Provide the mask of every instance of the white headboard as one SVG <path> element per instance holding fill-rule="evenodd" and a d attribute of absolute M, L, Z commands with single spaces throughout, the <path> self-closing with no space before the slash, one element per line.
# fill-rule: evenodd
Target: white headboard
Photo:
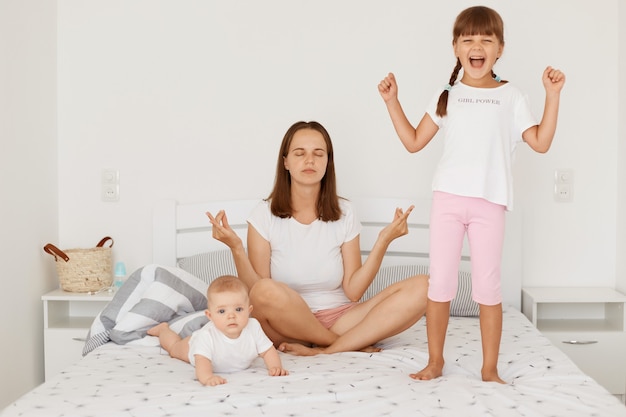
<path fill-rule="evenodd" d="M 208 202 L 185 204 L 179 204 L 174 200 L 162 200 L 156 204 L 153 214 L 153 259 L 154 263 L 170 266 L 176 266 L 179 259 L 199 253 L 223 249 L 227 248 L 224 244 L 212 238 L 211 231 L 211 225 L 205 213 L 210 212 L 215 216 L 219 210 L 225 210 L 229 223 L 246 245 L 247 225 L 246 220 L 254 207 L 258 204 L 259 199 L 251 200 L 214 201 Z"/>
<path fill-rule="evenodd" d="M 174 200 L 165 200 L 158 202 L 154 209 L 153 218 L 153 259 L 154 263 L 170 266 L 176 266 L 179 259 L 200 253 L 226 249 L 224 244 L 212 238 L 210 222 L 205 214 L 208 211 L 215 215 L 219 210 L 225 210 L 230 224 L 246 245 L 247 224 L 246 220 L 253 208 L 259 203 L 259 199 L 245 200 L 216 201 L 186 204 L 179 204 Z M 407 209 L 412 203 L 415 207 L 409 218 L 409 234 L 393 241 L 388 250 L 383 265 L 411 264 L 428 264 L 428 226 L 431 200 L 414 200 L 382 198 L 353 199 L 357 215 L 363 226 L 361 234 L 361 247 L 364 258 L 368 254 L 375 241 L 380 230 L 392 220 L 396 206 Z M 518 207 L 515 212 L 507 212 L 507 225 L 502 270 L 502 289 L 504 302 L 519 309 L 521 304 L 521 211 Z M 466 241 L 462 252 L 461 269 L 469 271 L 469 249 Z"/>

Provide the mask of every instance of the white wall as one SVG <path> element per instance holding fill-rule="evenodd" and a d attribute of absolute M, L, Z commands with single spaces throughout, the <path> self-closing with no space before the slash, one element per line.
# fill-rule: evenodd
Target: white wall
<path fill-rule="evenodd" d="M 56 88 L 56 2 L 47 0 L 0 0 L 0 116 L 0 188 L 1 192 L 0 215 L 0 263 L 2 267 L 2 290 L 0 294 L 0 332 L 2 339 L 0 346 L 0 409 L 28 390 L 43 381 L 43 324 L 41 295 L 57 285 L 51 264 L 41 249 L 47 240 L 57 240 L 58 202 L 57 193 Z"/>
<path fill-rule="evenodd" d="M 286 129 L 293 121 L 317 119 L 328 127 L 336 147 L 340 192 L 347 197 L 384 196 L 407 198 L 429 196 L 432 174 L 442 147 L 437 140 L 417 155 L 408 155 L 395 135 L 375 85 L 390 70 L 399 78 L 401 99 L 412 120 L 417 122 L 434 91 L 446 83 L 454 63 L 450 34 L 455 15 L 474 1 L 454 0 L 444 2 L 367 0 L 306 2 L 289 0 L 243 1 L 91 0 L 0 0 L 0 46 L 6 59 L 0 67 L 0 132 L 2 139 L 2 191 L 1 217 L 6 233 L 0 239 L 4 271 L 15 277 L 0 298 L 2 318 L 19 309 L 26 316 L 17 322 L 3 320 L 2 332 L 17 338 L 16 348 L 2 343 L 0 356 L 16 359 L 19 369 L 2 360 L 2 389 L 0 404 L 43 378 L 40 295 L 56 283 L 51 259 L 40 250 L 44 243 L 56 240 L 61 247 L 91 246 L 106 234 L 115 237 L 114 255 L 132 270 L 151 261 L 151 212 L 155 201 L 171 197 L 184 201 L 263 197 L 271 190 L 277 148 Z M 505 20 L 507 46 L 496 72 L 526 90 L 538 115 L 543 107 L 542 70 L 548 64 L 565 69 L 568 79 L 563 95 L 559 127 L 553 148 L 545 156 L 520 148 L 516 170 L 516 204 L 524 210 L 524 283 L 530 285 L 619 285 L 626 290 L 625 267 L 618 257 L 626 247 L 623 215 L 626 153 L 624 122 L 618 119 L 618 105 L 626 103 L 623 85 L 618 96 L 618 73 L 624 73 L 624 11 L 619 0 L 530 0 L 523 2 L 483 1 L 498 9 Z M 574 202 L 554 203 L 552 175 L 557 167 L 574 170 Z M 100 177 L 102 168 L 120 169 L 121 197 L 118 203 L 103 203 L 100 198 Z M 54 174 L 58 163 L 58 185 Z"/>
<path fill-rule="evenodd" d="M 286 128 L 297 119 L 317 119 L 327 126 L 336 144 L 340 191 L 349 198 L 373 195 L 407 197 L 430 195 L 431 176 L 442 146 L 439 140 L 417 155 L 409 155 L 396 138 L 375 85 L 390 70 L 399 78 L 401 98 L 412 120 L 417 122 L 434 90 L 446 83 L 454 63 L 450 31 L 455 15 L 474 1 L 434 2 L 397 1 L 393 7 L 381 0 L 306 3 L 282 0 L 240 2 L 103 1 L 64 0 L 59 2 L 59 131 L 60 241 L 66 246 L 95 244 L 105 233 L 115 237 L 114 255 L 133 269 L 151 260 L 150 215 L 155 200 L 171 197 L 184 201 L 265 197 L 272 184 L 276 151 Z M 539 116 L 543 106 L 542 70 L 550 63 L 567 72 L 558 132 L 552 151 L 542 156 L 521 148 L 516 169 L 517 203 L 524 208 L 524 282 L 529 285 L 615 285 L 618 121 L 617 113 L 618 37 L 618 0 L 484 2 L 497 8 L 505 20 L 507 45 L 496 71 L 528 92 Z M 555 203 L 552 194 L 554 169 L 571 168 L 575 176 L 573 203 Z M 121 170 L 121 197 L 118 203 L 100 202 L 100 172 L 107 166 Z"/>
<path fill-rule="evenodd" d="M 623 117 L 626 111 L 626 82 L 622 79 L 619 83 L 619 97 L 618 114 L 623 116 L 618 118 L 619 122 L 618 131 L 618 186 L 617 190 L 618 198 L 617 223 L 616 232 L 617 236 L 616 257 L 617 264 L 616 269 L 616 280 L 617 288 L 626 293 L 626 216 L 623 214 L 626 213 L 626 118 Z M 619 74 L 626 74 L 626 25 L 619 25 Z M 626 22 L 626 4 L 619 2 L 619 22 Z"/>

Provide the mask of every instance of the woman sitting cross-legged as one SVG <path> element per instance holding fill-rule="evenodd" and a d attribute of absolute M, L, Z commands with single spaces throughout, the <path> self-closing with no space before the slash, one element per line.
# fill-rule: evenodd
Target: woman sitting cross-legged
<path fill-rule="evenodd" d="M 326 129 L 318 122 L 297 122 L 285 134 L 279 153 L 274 187 L 269 197 L 258 204 L 248 218 L 247 253 L 242 241 L 229 225 L 226 212 L 207 213 L 212 225 L 213 237 L 226 244 L 231 250 L 239 276 L 250 288 L 250 299 L 254 306 L 253 315 L 279 350 L 296 355 L 309 355 L 347 351 L 376 351 L 375 344 L 410 327 L 424 315 L 427 301 L 428 276 L 414 276 L 389 286 L 365 302 L 358 302 L 372 282 L 379 269 L 388 246 L 395 239 L 408 233 L 407 219 L 413 208 L 396 209 L 392 222 L 381 230 L 369 256 L 362 262 L 359 239 L 361 227 L 350 202 L 337 195 L 332 142 Z"/>

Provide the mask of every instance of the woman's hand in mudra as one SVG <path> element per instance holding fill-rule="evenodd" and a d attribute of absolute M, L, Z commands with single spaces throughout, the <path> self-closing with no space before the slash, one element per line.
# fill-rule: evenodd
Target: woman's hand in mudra
<path fill-rule="evenodd" d="M 225 244 L 232 249 L 242 244 L 241 238 L 236 233 L 230 226 L 225 211 L 221 210 L 214 216 L 209 212 L 206 213 L 212 225 L 212 234 L 213 238 Z"/>
<path fill-rule="evenodd" d="M 396 208 L 393 221 L 379 232 L 379 238 L 383 239 L 388 243 L 390 243 L 397 238 L 408 234 L 408 218 L 414 207 L 412 204 L 405 212 L 400 208 Z"/>

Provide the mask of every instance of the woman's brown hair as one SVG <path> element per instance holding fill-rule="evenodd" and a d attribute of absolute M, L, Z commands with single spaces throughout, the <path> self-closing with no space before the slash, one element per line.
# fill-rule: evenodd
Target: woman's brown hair
<path fill-rule="evenodd" d="M 268 198 L 272 214 L 281 218 L 290 218 L 293 214 L 293 210 L 291 204 L 291 175 L 284 165 L 284 159 L 288 154 L 292 140 L 296 132 L 303 129 L 309 129 L 314 130 L 320 133 L 324 139 L 327 149 L 327 156 L 328 160 L 325 174 L 321 181 L 321 186 L 317 204 L 317 210 L 318 218 L 324 221 L 334 221 L 339 220 L 342 214 L 337 193 L 333 146 L 330 136 L 326 129 L 319 123 L 315 121 L 300 121 L 295 123 L 287 130 L 282 141 L 277 161 L 275 180 L 273 189 Z"/>
<path fill-rule="evenodd" d="M 453 45 L 457 41 L 460 36 L 482 35 L 495 36 L 503 46 L 504 44 L 504 25 L 501 16 L 493 9 L 483 6 L 475 6 L 463 10 L 457 17 L 453 27 Z M 436 113 L 438 117 L 444 117 L 447 113 L 447 109 L 449 90 L 454 84 L 462 67 L 460 60 L 457 58 L 456 64 L 446 87 L 439 97 Z M 496 74 L 492 71 L 492 77 L 497 78 Z"/>

